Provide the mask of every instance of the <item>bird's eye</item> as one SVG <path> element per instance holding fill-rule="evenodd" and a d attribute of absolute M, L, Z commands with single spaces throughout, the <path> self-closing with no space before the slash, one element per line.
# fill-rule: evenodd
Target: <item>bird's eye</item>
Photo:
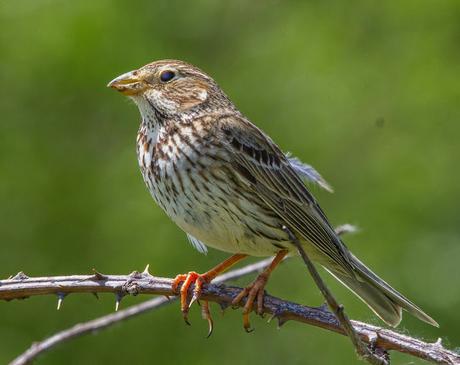
<path fill-rule="evenodd" d="M 176 76 L 174 72 L 173 71 L 165 70 L 167 71 L 163 71 L 160 75 L 160 80 L 163 82 L 168 82 L 170 81 Z"/>

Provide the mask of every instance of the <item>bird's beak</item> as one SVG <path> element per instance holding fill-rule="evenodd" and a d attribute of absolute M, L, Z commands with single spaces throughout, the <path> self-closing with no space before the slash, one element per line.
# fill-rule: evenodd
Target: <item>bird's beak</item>
<path fill-rule="evenodd" d="M 138 75 L 138 71 L 132 71 L 121 75 L 109 82 L 107 86 L 116 90 L 126 95 L 131 96 L 136 95 L 142 92 L 146 89 L 147 85 Z"/>

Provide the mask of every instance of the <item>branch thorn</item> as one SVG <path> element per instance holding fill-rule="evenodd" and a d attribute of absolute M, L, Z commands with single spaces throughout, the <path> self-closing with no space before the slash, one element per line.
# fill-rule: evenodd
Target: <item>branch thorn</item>
<path fill-rule="evenodd" d="M 92 270 L 94 274 L 94 278 L 97 280 L 106 280 L 107 278 L 107 276 L 99 272 L 94 268 Z"/>
<path fill-rule="evenodd" d="M 128 277 L 132 279 L 141 279 L 142 277 L 142 273 L 141 273 L 136 270 L 135 270 L 129 274 Z"/>
<path fill-rule="evenodd" d="M 123 297 L 123 294 L 120 292 L 118 292 L 115 294 L 116 298 L 115 307 L 115 311 L 118 311 L 120 303 Z"/>
<path fill-rule="evenodd" d="M 433 343 L 433 345 L 441 348 L 443 347 L 442 342 L 442 338 L 440 337 L 436 340 L 437 341 Z"/>
<path fill-rule="evenodd" d="M 57 308 L 55 309 L 60 310 L 60 309 L 62 305 L 63 301 L 65 298 L 67 294 L 60 292 L 57 293 L 58 298 L 57 307 Z"/>
<path fill-rule="evenodd" d="M 289 320 L 282 316 L 276 316 L 276 317 L 278 320 L 278 329 L 279 329 Z"/>
<path fill-rule="evenodd" d="M 269 323 L 276 317 L 276 313 L 272 313 L 274 314 L 271 314 L 267 320 L 267 323 Z"/>
<path fill-rule="evenodd" d="M 20 281 L 25 280 L 30 278 L 23 272 L 23 271 L 19 271 L 17 274 L 12 277 L 9 278 L 12 280 L 22 280 Z"/>

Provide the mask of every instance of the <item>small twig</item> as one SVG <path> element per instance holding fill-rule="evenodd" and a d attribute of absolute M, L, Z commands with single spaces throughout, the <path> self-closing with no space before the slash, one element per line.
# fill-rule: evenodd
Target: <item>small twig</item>
<path fill-rule="evenodd" d="M 120 321 L 140 314 L 153 309 L 161 307 L 168 304 L 168 299 L 164 297 L 157 297 L 120 311 L 109 314 L 81 324 L 77 324 L 63 331 L 61 331 L 39 342 L 33 343 L 30 348 L 10 362 L 9 365 L 24 365 L 31 364 L 32 361 L 40 355 L 45 352 L 60 344 L 89 333 L 93 333 L 108 327 Z"/>
<path fill-rule="evenodd" d="M 374 365 L 388 365 L 389 361 L 385 353 L 382 357 L 370 351 L 368 347 L 364 345 L 350 321 L 344 310 L 343 305 L 339 305 L 337 301 L 322 279 L 311 260 L 306 253 L 298 239 L 288 227 L 284 226 L 282 227 L 288 235 L 290 239 L 295 245 L 302 259 L 306 265 L 315 283 L 323 295 L 330 309 L 336 316 L 341 326 L 346 334 L 352 342 L 359 356 Z"/>

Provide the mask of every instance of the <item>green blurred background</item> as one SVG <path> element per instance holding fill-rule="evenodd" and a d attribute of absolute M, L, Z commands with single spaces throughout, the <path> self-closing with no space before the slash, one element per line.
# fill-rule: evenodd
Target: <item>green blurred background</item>
<path fill-rule="evenodd" d="M 205 257 L 190 247 L 183 233 L 153 204 L 138 170 L 134 144 L 140 117 L 134 105 L 104 85 L 115 76 L 157 59 L 176 58 L 194 63 L 214 77 L 237 105 L 253 121 L 271 135 L 283 149 L 314 165 L 337 190 L 334 195 L 314 190 L 333 224 L 352 223 L 362 228 L 360 233 L 346 238 L 349 247 L 372 268 L 438 320 L 442 328 L 436 329 L 406 315 L 400 330 L 432 341 L 442 336 L 450 347 L 460 346 L 460 269 L 459 168 L 460 146 L 460 1 L 404 1 L 400 2 L 288 1 L 101 1 L 4 0 L 0 2 L 0 276 L 4 278 L 21 270 L 30 275 L 89 273 L 92 268 L 108 273 L 129 273 L 150 263 L 152 273 L 168 277 L 189 270 L 204 271 L 227 256 L 213 250 Z M 206 324 L 195 307 L 191 312 L 192 327 L 184 326 L 177 303 L 106 330 L 65 344 L 41 357 L 37 364 L 153 363 L 194 364 L 354 364 L 358 361 L 348 340 L 320 329 L 289 322 L 281 330 L 255 316 L 251 317 L 256 331 L 248 335 L 242 330 L 241 312 L 228 310 L 222 318 L 214 305 L 215 333 L 206 341 Z M 59 312 L 55 311 L 56 297 L 37 297 L 23 301 L 0 302 L 0 363 L 7 363 L 32 343 L 69 326 L 113 311 L 114 296 L 70 295 Z M 297 258 L 278 268 L 267 289 L 272 294 L 306 304 L 319 305 L 323 300 Z M 381 324 L 363 304 L 328 276 L 331 287 L 353 318 Z M 393 354 L 394 364 L 422 363 L 407 356 Z M 137 302 L 145 298 L 125 298 L 122 308 Z M 244 278 L 237 283 L 242 286 L 253 278 Z"/>

